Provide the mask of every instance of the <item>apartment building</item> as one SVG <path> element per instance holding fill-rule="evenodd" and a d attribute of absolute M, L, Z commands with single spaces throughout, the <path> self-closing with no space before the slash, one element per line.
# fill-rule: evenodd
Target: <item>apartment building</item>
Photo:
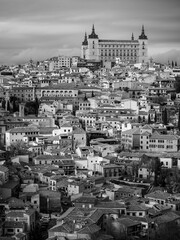
<path fill-rule="evenodd" d="M 168 135 L 157 133 L 159 132 L 154 132 L 149 138 L 149 151 L 154 151 L 171 152 L 175 152 L 179 151 L 180 145 L 180 140 L 179 136 L 175 135 L 172 135 L 168 134 Z"/>
<path fill-rule="evenodd" d="M 39 136 L 39 129 L 38 129 L 34 127 L 18 127 L 11 129 L 7 131 L 6 131 L 5 135 L 5 139 L 6 149 L 12 144 L 17 143 L 19 141 L 29 142 L 30 141 L 35 141 L 36 137 Z"/>

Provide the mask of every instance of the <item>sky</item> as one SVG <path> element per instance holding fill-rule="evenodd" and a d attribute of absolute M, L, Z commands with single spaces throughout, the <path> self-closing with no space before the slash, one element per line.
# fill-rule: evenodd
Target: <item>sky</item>
<path fill-rule="evenodd" d="M 0 64 L 21 63 L 30 59 L 37 60 L 41 60 L 55 56 L 62 55 L 80 55 L 81 44 L 83 40 L 85 31 L 90 35 L 93 23 L 95 25 L 95 29 L 100 39 L 113 39 L 126 40 L 130 39 L 133 31 L 135 39 L 140 35 L 143 23 L 145 27 L 145 32 L 149 40 L 149 56 L 156 54 L 165 52 L 174 49 L 180 50 L 180 16 L 179 12 L 180 6 L 180 0 L 88 0 L 0 0 Z"/>

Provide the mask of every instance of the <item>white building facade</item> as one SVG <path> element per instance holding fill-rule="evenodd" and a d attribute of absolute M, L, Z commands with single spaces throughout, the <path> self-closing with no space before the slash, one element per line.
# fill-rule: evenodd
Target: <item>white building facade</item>
<path fill-rule="evenodd" d="M 145 36 L 144 26 L 142 26 L 142 30 L 141 34 L 137 40 L 135 40 L 133 34 L 130 40 L 109 40 L 99 39 L 98 35 L 95 33 L 95 29 L 93 24 L 92 32 L 87 38 L 87 34 L 85 34 L 85 37 L 81 47 L 81 58 L 89 60 L 102 61 L 104 65 L 107 62 L 113 62 L 115 63 L 117 58 L 124 62 L 139 63 L 147 63 L 148 61 L 148 39 L 146 35 Z"/>

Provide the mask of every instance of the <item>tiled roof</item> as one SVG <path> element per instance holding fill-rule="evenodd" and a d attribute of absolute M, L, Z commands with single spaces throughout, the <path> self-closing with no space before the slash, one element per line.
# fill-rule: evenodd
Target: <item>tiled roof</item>
<path fill-rule="evenodd" d="M 90 224 L 92 225 L 86 226 L 82 229 L 81 229 L 77 232 L 84 234 L 82 233 L 87 234 L 92 234 L 97 232 L 101 230 L 101 228 L 95 224 Z"/>
<path fill-rule="evenodd" d="M 151 133 L 147 131 L 144 132 L 140 134 L 143 136 L 147 136 L 151 135 Z"/>
<path fill-rule="evenodd" d="M 25 223 L 23 222 L 21 222 L 17 221 L 19 222 L 15 221 L 5 221 L 4 226 L 6 228 L 24 228 L 25 227 Z"/>
<path fill-rule="evenodd" d="M 39 132 L 39 129 L 38 129 L 34 127 L 35 128 L 29 127 L 16 127 L 14 128 L 9 130 L 6 132 L 13 133 L 20 133 L 35 132 Z"/>
<path fill-rule="evenodd" d="M 1 188 L 7 188 L 12 189 L 18 186 L 19 184 L 19 182 L 15 181 L 8 181 L 8 182 L 2 185 Z"/>
<path fill-rule="evenodd" d="M 71 128 L 73 126 L 69 123 L 64 123 L 64 124 L 60 126 L 62 127 L 60 128 L 65 127 Z"/>
<path fill-rule="evenodd" d="M 51 177 L 55 174 L 48 172 L 47 172 L 43 174 L 43 176 L 47 177 Z"/>
<path fill-rule="evenodd" d="M 163 215 L 155 217 L 155 221 L 157 224 L 166 223 L 174 221 L 178 219 L 180 219 L 180 216 L 174 212 L 170 211 L 167 211 L 169 212 L 163 214 Z"/>
<path fill-rule="evenodd" d="M 150 193 L 145 196 L 146 198 L 161 199 L 165 200 L 169 198 L 170 196 L 171 198 L 171 194 L 170 194 L 166 192 L 161 191 L 157 190 L 159 191 L 155 191 Z"/>
<path fill-rule="evenodd" d="M 13 218 L 17 218 L 15 217 L 19 218 L 20 216 L 20 218 L 24 217 L 24 213 L 20 211 L 13 211 L 15 212 L 12 211 L 6 214 L 6 218 L 10 218 L 8 217 Z"/>
<path fill-rule="evenodd" d="M 132 219 L 128 218 L 121 218 L 116 220 L 121 223 L 121 224 L 127 226 L 125 227 L 130 227 L 141 223 L 138 221 L 133 221 Z"/>
<path fill-rule="evenodd" d="M 85 129 L 80 128 L 76 128 L 78 127 L 74 128 L 73 133 L 74 134 L 84 134 L 87 133 L 83 130 Z"/>
<path fill-rule="evenodd" d="M 38 155 L 38 156 L 34 158 L 37 160 L 49 160 L 47 159 L 52 160 L 73 160 L 69 157 L 62 156 L 50 155 Z"/>
<path fill-rule="evenodd" d="M 137 205 L 139 204 L 130 204 L 127 208 L 127 212 L 130 211 L 145 211 L 150 208 L 148 208 L 148 207 L 140 205 L 141 204 Z"/>
<path fill-rule="evenodd" d="M 49 86 L 42 87 L 39 89 L 46 90 L 44 89 L 49 90 L 53 89 L 60 90 L 78 90 L 77 86 L 75 84 L 67 83 L 68 84 L 64 83 L 59 83 L 61 84 L 57 84 Z"/>
<path fill-rule="evenodd" d="M 46 139 L 48 141 L 59 141 L 59 136 L 61 135 L 55 135 L 57 136 L 53 136 Z"/>
<path fill-rule="evenodd" d="M 176 135 L 172 135 L 168 134 L 169 135 L 165 134 L 159 134 L 158 132 L 154 132 L 150 137 L 150 139 L 155 139 L 170 140 L 178 140 L 179 138 L 180 137 Z"/>
<path fill-rule="evenodd" d="M 107 42 L 116 43 L 116 42 L 119 43 L 119 42 L 122 43 L 128 43 L 126 42 L 130 43 L 134 42 L 132 43 L 138 43 L 138 40 L 108 40 L 100 39 L 99 42 L 102 43 L 100 42 L 104 43 L 103 42 L 109 43 Z"/>
<path fill-rule="evenodd" d="M 98 203 L 95 207 L 99 209 L 103 209 L 104 210 L 105 209 L 109 211 L 109 209 L 113 210 L 111 209 L 116 209 L 125 208 L 125 205 L 116 201 L 110 202 L 111 201 L 107 202 L 104 202 Z"/>
<path fill-rule="evenodd" d="M 143 152 L 122 152 L 117 155 L 120 157 L 139 157 L 139 158 L 143 156 L 145 154 L 146 156 L 153 157 L 160 157 L 169 158 L 173 157 L 176 158 L 180 158 L 180 152 L 166 152 L 162 153 L 161 151 L 161 153 L 155 152 L 145 152 L 141 151 Z"/>
<path fill-rule="evenodd" d="M 143 126 L 142 129 L 147 129 L 152 130 L 152 127 L 146 124 L 146 125 Z"/>
<path fill-rule="evenodd" d="M 130 129 L 122 132 L 122 135 L 125 135 L 123 134 L 127 135 L 140 134 L 140 129 L 138 128 L 133 128 L 135 129 Z"/>
<path fill-rule="evenodd" d="M 82 196 L 74 200 L 75 203 L 95 203 L 96 199 L 95 197 L 91 196 Z"/>

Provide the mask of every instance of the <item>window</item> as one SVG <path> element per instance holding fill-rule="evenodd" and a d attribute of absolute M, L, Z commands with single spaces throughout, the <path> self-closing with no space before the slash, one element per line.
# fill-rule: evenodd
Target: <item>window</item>
<path fill-rule="evenodd" d="M 125 214 L 125 210 L 123 208 L 121 211 L 121 214 Z"/>

